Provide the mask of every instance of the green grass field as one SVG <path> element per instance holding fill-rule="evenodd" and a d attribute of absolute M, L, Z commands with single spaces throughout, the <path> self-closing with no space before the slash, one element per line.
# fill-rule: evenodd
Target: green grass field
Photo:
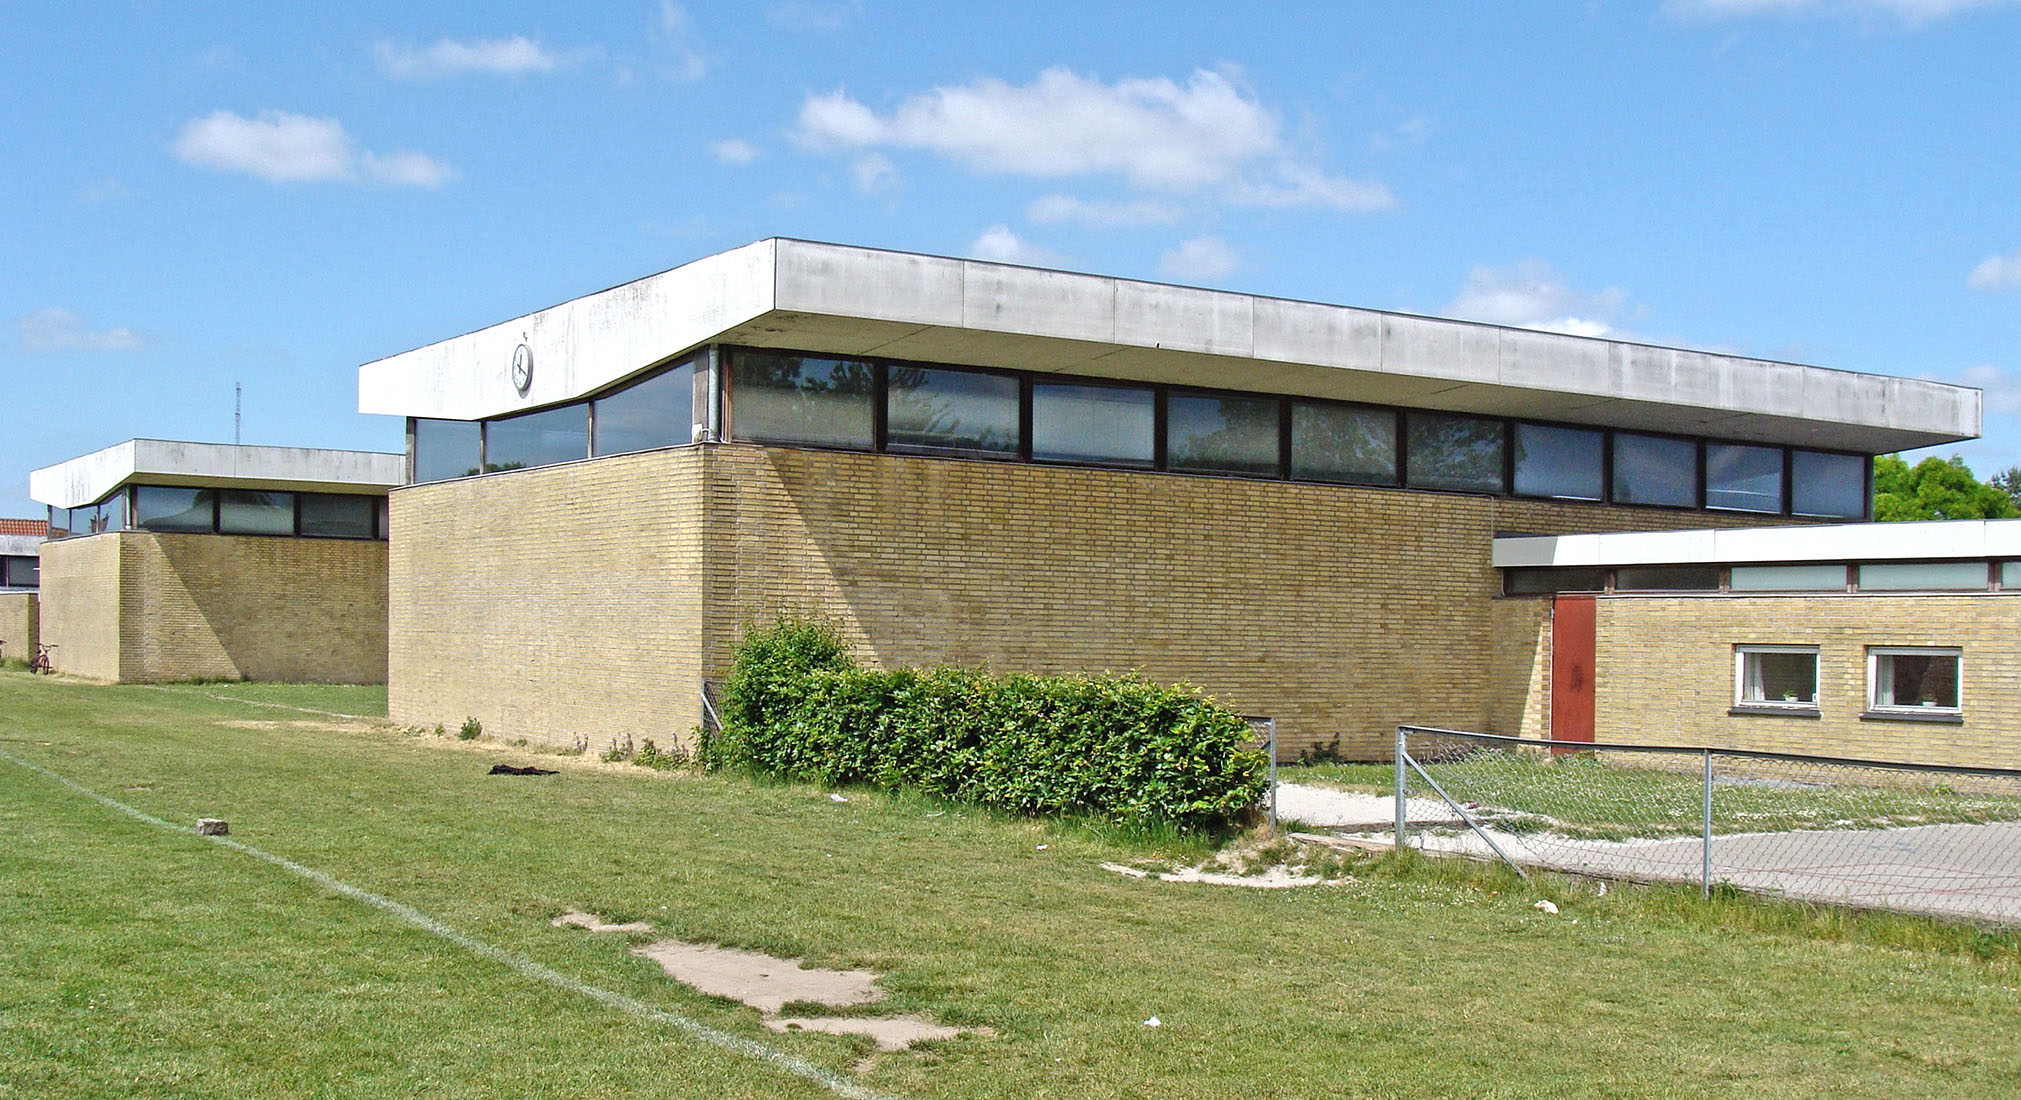
<path fill-rule="evenodd" d="M 813 1063 L 883 1096 L 923 1097 L 2007 1097 L 2021 1074 L 2021 955 L 2012 936 L 1727 898 L 1703 905 L 1683 891 L 1520 885 L 1491 871 L 1414 861 L 1368 863 L 1342 884 L 1275 892 L 1127 879 L 1099 869 L 1099 862 L 1200 856 L 1201 842 L 1030 822 L 853 789 L 843 803 L 810 788 L 563 759 L 278 708 L 362 715 L 383 708 L 383 691 L 255 685 L 101 688 L 0 672 L 0 751 L 171 823 L 227 817 L 234 839 L 414 908 L 454 930 L 567 976 Z M 0 1097 L 820 1097 L 828 1087 L 548 983 L 243 852 L 136 820 L 30 769 L 0 763 Z M 667 934 L 886 972 L 887 1007 L 998 1031 L 879 1058 L 859 1074 L 864 1040 L 766 1032 L 754 1010 L 687 990 L 628 952 L 626 938 L 550 927 L 569 908 L 652 922 Z M 547 762 L 562 774 L 531 779 L 485 775 L 494 761 Z M 1555 918 L 1531 908 L 1541 895 L 1562 906 Z"/>

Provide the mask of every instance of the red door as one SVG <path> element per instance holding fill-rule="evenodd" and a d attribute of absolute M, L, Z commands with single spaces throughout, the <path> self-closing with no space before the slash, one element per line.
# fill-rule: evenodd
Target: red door
<path fill-rule="evenodd" d="M 1595 598 L 1590 595 L 1559 595 L 1554 598 L 1551 641 L 1551 736 L 1553 740 L 1591 742 L 1594 738 L 1595 710 L 1594 660 L 1595 650 Z"/>

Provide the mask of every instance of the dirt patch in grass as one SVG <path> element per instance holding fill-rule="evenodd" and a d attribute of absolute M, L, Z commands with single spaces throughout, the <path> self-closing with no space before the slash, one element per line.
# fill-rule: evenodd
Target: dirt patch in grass
<path fill-rule="evenodd" d="M 1112 872 L 1134 878 L 1155 878 L 1159 881 L 1201 883 L 1257 888 L 1280 889 L 1316 885 L 1329 880 L 1316 875 L 1298 874 L 1283 866 L 1273 866 L 1252 874 L 1241 874 L 1213 871 L 1198 867 L 1161 872 L 1111 863 L 1101 863 L 1101 867 Z"/>
<path fill-rule="evenodd" d="M 368 720 L 348 721 L 313 720 L 241 720 L 220 720 L 216 723 L 222 727 L 235 729 L 268 731 L 289 730 L 321 731 L 343 733 L 359 733 L 372 732 L 384 728 L 383 724 Z"/>
<path fill-rule="evenodd" d="M 556 927 L 578 927 L 593 932 L 603 933 L 650 932 L 653 927 L 647 922 L 605 923 L 594 915 L 578 911 L 571 911 L 553 920 L 551 924 Z"/>
<path fill-rule="evenodd" d="M 633 953 L 658 963 L 669 976 L 706 994 L 736 999 L 769 1015 L 777 1013 L 788 1003 L 800 1002 L 839 1007 L 867 1004 L 882 998 L 884 992 L 874 985 L 879 975 L 862 969 L 841 971 L 802 966 L 799 959 L 783 959 L 758 952 L 671 940 L 663 940 L 633 949 Z"/>
<path fill-rule="evenodd" d="M 811 1031 L 837 1035 L 861 1035 L 873 1039 L 881 1050 L 892 1052 L 902 1051 L 919 1042 L 949 1040 L 964 1034 L 994 1036 L 995 1030 L 985 1027 L 963 1029 L 940 1024 L 919 1016 L 897 1016 L 893 1017 L 774 1017 L 764 1021 L 766 1027 L 777 1032 Z"/>

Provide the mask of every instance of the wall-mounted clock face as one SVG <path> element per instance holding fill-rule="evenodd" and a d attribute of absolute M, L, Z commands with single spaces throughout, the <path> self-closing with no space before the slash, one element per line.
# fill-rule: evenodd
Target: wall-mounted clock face
<path fill-rule="evenodd" d="M 516 348 L 513 354 L 510 370 L 511 379 L 518 393 L 523 396 L 528 393 L 532 380 L 533 360 L 531 351 L 527 344 L 521 343 Z"/>

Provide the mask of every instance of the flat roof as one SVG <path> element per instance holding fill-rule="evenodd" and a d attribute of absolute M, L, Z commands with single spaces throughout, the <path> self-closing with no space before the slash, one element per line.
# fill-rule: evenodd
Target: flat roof
<path fill-rule="evenodd" d="M 2021 556 L 2021 519 L 1844 524 L 1649 532 L 1620 532 L 1551 536 L 1504 536 L 1493 539 L 1490 563 L 1495 567 L 1610 567 L 1652 565 L 1722 565 L 1754 563 L 1974 559 Z"/>
<path fill-rule="evenodd" d="M 361 493 L 382 493 L 405 482 L 405 455 L 395 453 L 135 439 L 30 472 L 30 498 L 52 507 L 69 508 L 92 504 L 123 485 L 134 483 L 180 486 Z"/>
<path fill-rule="evenodd" d="M 1975 438 L 1981 429 L 1981 394 L 1974 388 L 1707 352 L 978 261 L 776 238 L 747 245 L 466 334 L 365 364 L 360 369 L 360 412 L 468 421 L 577 400 L 705 344 L 720 343 L 1083 375 L 1136 381 L 1296 395 L 1878 453 Z M 515 357 L 532 371 L 523 394 L 514 379 Z"/>
<path fill-rule="evenodd" d="M 0 556 L 20 556 L 39 557 L 40 548 L 45 536 L 13 533 L 0 533 Z"/>

